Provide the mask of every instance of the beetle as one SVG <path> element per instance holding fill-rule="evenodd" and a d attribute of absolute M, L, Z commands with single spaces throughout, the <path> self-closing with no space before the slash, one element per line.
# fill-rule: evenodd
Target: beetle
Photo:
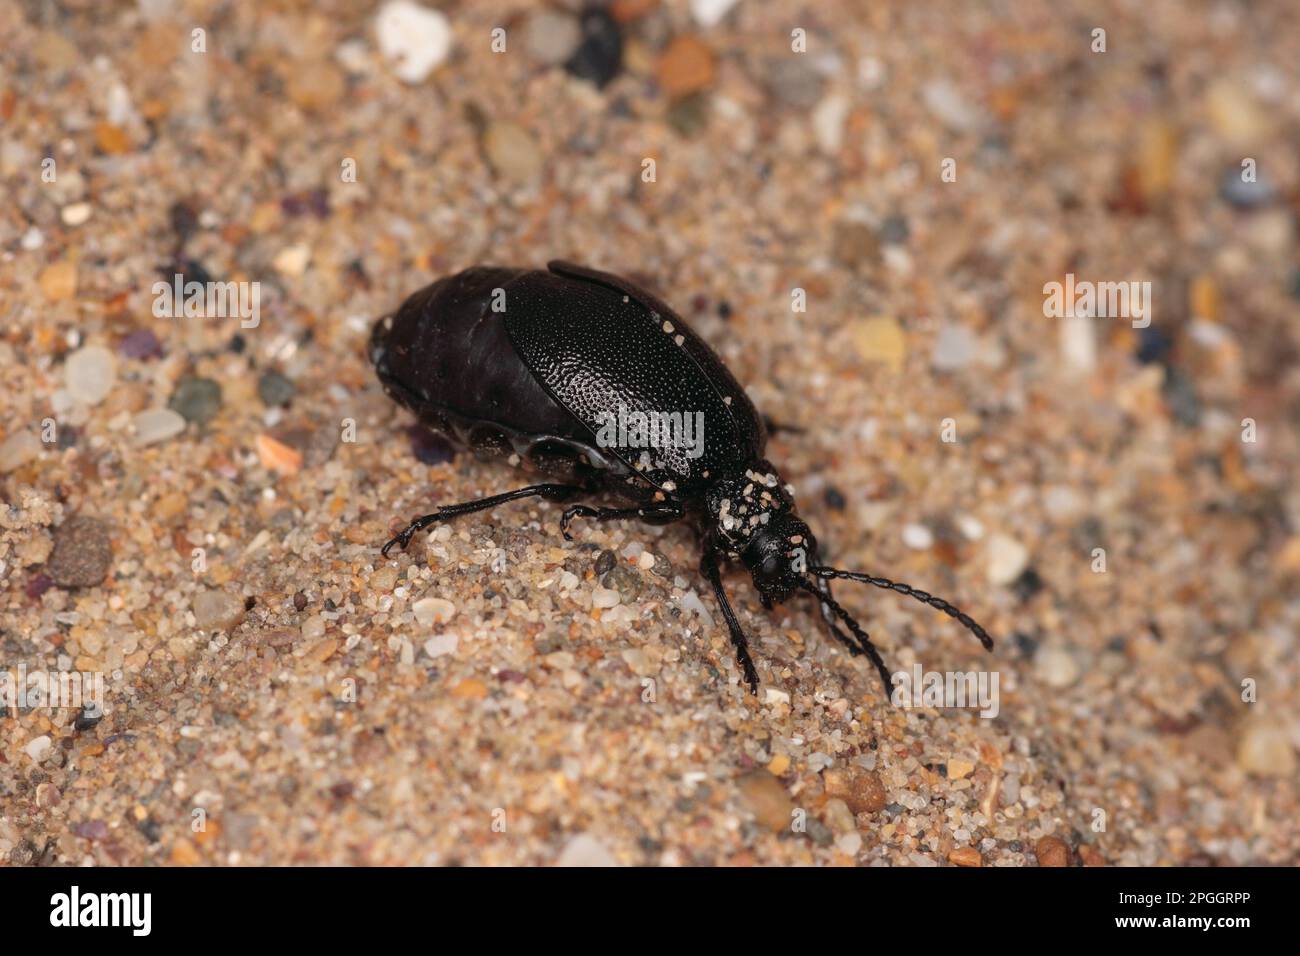
<path fill-rule="evenodd" d="M 875 644 L 832 594 L 832 580 L 861 582 L 911 597 L 954 617 L 992 651 L 993 640 L 980 625 L 951 603 L 904 583 L 820 564 L 816 538 L 797 514 L 792 491 L 764 455 L 769 427 L 720 358 L 674 311 L 650 293 L 619 276 L 556 260 L 543 270 L 480 266 L 440 279 L 409 296 L 395 312 L 374 323 L 368 352 L 384 391 L 431 428 L 481 455 L 506 457 L 529 466 L 548 481 L 442 508 L 417 518 L 381 548 L 383 556 L 432 524 L 533 496 L 566 504 L 559 527 L 567 541 L 573 519 L 633 519 L 657 525 L 684 520 L 695 528 L 701 547 L 700 567 L 719 603 L 743 678 L 755 694 L 760 681 L 745 636 L 724 589 L 721 572 L 724 562 L 740 562 L 748 571 L 765 609 L 802 591 L 815 597 L 828 630 L 853 656 L 866 655 L 890 695 L 891 677 Z M 620 498 L 621 508 L 570 502 L 589 493 Z"/>

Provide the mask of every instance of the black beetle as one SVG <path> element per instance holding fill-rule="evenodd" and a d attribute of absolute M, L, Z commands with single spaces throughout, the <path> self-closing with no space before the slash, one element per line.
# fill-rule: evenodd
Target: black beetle
<path fill-rule="evenodd" d="M 801 589 L 816 597 L 829 630 L 853 655 L 867 654 L 890 693 L 890 675 L 868 635 L 831 595 L 831 579 L 860 581 L 916 598 L 959 620 L 991 651 L 993 641 L 981 626 L 948 602 L 899 582 L 820 565 L 815 537 L 795 512 L 791 491 L 764 456 L 768 429 L 746 394 L 715 353 L 664 302 L 620 277 L 563 262 L 550 262 L 547 271 L 478 266 L 437 281 L 408 297 L 395 314 L 379 319 L 372 332 L 369 354 L 387 394 L 413 411 L 424 424 L 477 451 L 515 456 L 554 480 L 447 507 L 417 519 L 382 548 L 384 555 L 430 524 L 531 496 L 566 502 L 583 493 L 614 493 L 632 505 L 618 508 L 570 504 L 559 522 L 565 539 L 573 518 L 637 519 L 658 525 L 688 518 L 702 540 L 701 567 L 719 602 L 745 679 L 754 693 L 759 681 L 744 634 L 726 596 L 719 569 L 725 559 L 744 563 L 766 609 Z"/>

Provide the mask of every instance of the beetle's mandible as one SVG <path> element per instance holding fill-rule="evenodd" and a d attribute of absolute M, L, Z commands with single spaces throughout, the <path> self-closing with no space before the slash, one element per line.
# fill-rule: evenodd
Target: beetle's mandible
<path fill-rule="evenodd" d="M 767 434 L 764 421 L 718 356 L 666 304 L 623 278 L 567 263 L 551 262 L 546 271 L 478 266 L 435 282 L 407 298 L 397 311 L 375 323 L 369 353 L 385 391 L 430 427 L 479 452 L 514 454 L 547 480 L 520 489 L 438 509 L 415 520 L 382 548 L 406 547 L 415 533 L 435 523 L 533 495 L 563 503 L 591 493 L 622 498 L 622 508 L 569 503 L 559 523 L 566 540 L 573 518 L 626 519 L 661 524 L 685 519 L 698 531 L 702 569 L 720 605 L 743 677 L 755 693 L 759 680 L 746 639 L 722 586 L 722 563 L 736 560 L 746 567 L 766 609 L 800 591 L 812 595 L 831 634 L 854 655 L 867 655 L 890 694 L 890 674 L 870 637 L 833 597 L 830 583 L 837 578 L 865 583 L 913 597 L 959 620 L 991 651 L 992 640 L 982 627 L 955 606 L 924 591 L 877 576 L 841 570 L 820 563 L 816 538 L 797 515 L 789 488 L 764 456 Z"/>

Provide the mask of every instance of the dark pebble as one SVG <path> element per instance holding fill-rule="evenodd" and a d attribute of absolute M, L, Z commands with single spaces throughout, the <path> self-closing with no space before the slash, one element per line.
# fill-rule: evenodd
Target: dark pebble
<path fill-rule="evenodd" d="M 907 219 L 901 216 L 890 216 L 882 222 L 880 230 L 880 239 L 887 244 L 901 244 L 906 243 L 910 236 L 910 227 Z"/>
<path fill-rule="evenodd" d="M 65 588 L 95 586 L 102 583 L 111 566 L 112 556 L 109 524 L 93 517 L 77 515 L 69 519 L 55 531 L 53 551 L 44 571 L 54 583 Z"/>
<path fill-rule="evenodd" d="M 93 715 L 83 709 L 74 721 L 74 729 L 80 732 L 84 732 L 94 729 L 100 722 L 103 718 L 103 714 Z"/>
<path fill-rule="evenodd" d="M 682 138 L 693 139 L 707 128 L 710 112 L 707 94 L 697 93 L 673 103 L 667 114 L 667 122 Z"/>
<path fill-rule="evenodd" d="M 161 344 L 153 331 L 149 329 L 138 329 L 128 334 L 122 338 L 118 345 L 118 351 L 121 356 L 128 359 L 143 360 L 159 358 L 163 355 Z"/>
<path fill-rule="evenodd" d="M 417 460 L 426 465 L 438 465 L 454 460 L 457 448 L 444 436 L 419 425 L 410 425 L 407 429 L 412 451 Z"/>
<path fill-rule="evenodd" d="M 1013 583 L 1012 588 L 1022 602 L 1028 601 L 1041 591 L 1043 587 L 1043 582 L 1038 572 L 1032 567 L 1026 569 Z"/>
<path fill-rule="evenodd" d="M 28 598 L 35 600 L 39 600 L 43 594 L 53 586 L 54 582 L 48 575 L 43 572 L 38 572 L 29 579 L 25 588 L 25 592 Z"/>
<path fill-rule="evenodd" d="M 287 405 L 295 395 L 295 386 L 291 381 L 281 374 L 272 370 L 263 373 L 258 382 L 258 393 L 263 403 L 269 407 L 281 407 Z"/>
<path fill-rule="evenodd" d="M 177 201 L 170 206 L 169 215 L 170 226 L 180 242 L 184 243 L 198 228 L 198 216 L 193 206 L 185 201 Z"/>
<path fill-rule="evenodd" d="M 169 407 L 188 421 L 198 424 L 205 424 L 215 417 L 221 406 L 222 394 L 220 385 L 211 379 L 196 377 L 187 377 L 180 380 L 169 402 Z"/>
<path fill-rule="evenodd" d="M 823 497 L 826 506 L 832 510 L 837 511 L 843 511 L 847 503 L 843 493 L 839 491 L 836 487 L 827 485 L 824 490 Z"/>
<path fill-rule="evenodd" d="M 108 835 L 109 831 L 107 824 L 101 820 L 92 820 L 75 824 L 72 829 L 77 836 L 92 840 L 102 840 Z"/>
<path fill-rule="evenodd" d="M 308 600 L 306 596 L 302 591 L 297 591 L 293 597 L 293 603 L 295 610 L 300 612 L 306 608 L 308 603 Z"/>
<path fill-rule="evenodd" d="M 652 571 L 656 576 L 666 579 L 670 579 L 673 575 L 673 566 L 664 556 L 656 554 Z"/>
<path fill-rule="evenodd" d="M 1136 357 L 1142 364 L 1151 364 L 1165 362 L 1168 358 L 1172 350 L 1172 341 L 1168 334 L 1158 325 L 1153 324 L 1139 330 Z"/>
<path fill-rule="evenodd" d="M 1170 367 L 1167 372 L 1162 391 L 1166 402 L 1176 421 L 1183 426 L 1191 428 L 1199 424 L 1201 413 L 1201 404 L 1191 380 L 1180 368 Z"/>
<path fill-rule="evenodd" d="M 618 592 L 623 603 L 630 604 L 639 596 L 642 586 L 642 580 L 641 575 L 624 563 L 617 563 L 602 579 L 602 585 L 607 588 Z"/>
<path fill-rule="evenodd" d="M 581 17 L 582 41 L 564 67 L 573 76 L 591 82 L 599 88 L 605 87 L 619 72 L 622 65 L 622 37 L 617 23 L 603 8 L 591 7 L 584 11 Z"/>
<path fill-rule="evenodd" d="M 1034 637 L 1023 632 L 1015 632 L 1012 637 L 1013 642 L 1023 657 L 1030 658 L 1035 654 L 1040 642 Z"/>
<path fill-rule="evenodd" d="M 231 338 L 228 344 L 228 350 L 234 354 L 243 354 L 247 347 L 247 342 L 244 336 L 239 333 L 235 333 Z"/>
<path fill-rule="evenodd" d="M 602 577 L 614 568 L 617 560 L 616 556 L 612 550 L 602 550 L 596 559 L 593 568 L 598 577 Z"/>
<path fill-rule="evenodd" d="M 1276 191 L 1261 171 L 1257 170 L 1255 182 L 1247 182 L 1242 180 L 1242 170 L 1240 166 L 1232 166 L 1226 170 L 1220 182 L 1220 197 L 1226 202 L 1239 209 L 1255 209 L 1271 204 L 1276 196 Z"/>
<path fill-rule="evenodd" d="M 819 846 L 824 847 L 831 845 L 834 839 L 834 834 L 830 828 L 819 820 L 813 818 L 808 821 L 807 828 L 807 834 L 812 841 Z"/>

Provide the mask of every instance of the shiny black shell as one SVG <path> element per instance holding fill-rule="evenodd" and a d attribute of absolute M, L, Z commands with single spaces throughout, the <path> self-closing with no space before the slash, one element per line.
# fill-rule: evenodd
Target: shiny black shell
<path fill-rule="evenodd" d="M 694 497 L 721 478 L 734 477 L 762 458 L 767 436 L 760 415 L 720 359 L 678 315 L 652 295 L 621 278 L 562 262 L 551 262 L 546 271 L 476 267 L 438 281 L 410 296 L 394 315 L 378 322 L 372 335 L 370 355 L 387 392 L 427 424 L 476 449 L 512 451 L 549 473 L 601 474 L 608 483 L 632 481 L 678 499 Z M 607 426 L 621 414 L 677 413 L 702 423 L 702 442 L 686 447 L 647 448 L 644 441 L 622 441 Z"/>

